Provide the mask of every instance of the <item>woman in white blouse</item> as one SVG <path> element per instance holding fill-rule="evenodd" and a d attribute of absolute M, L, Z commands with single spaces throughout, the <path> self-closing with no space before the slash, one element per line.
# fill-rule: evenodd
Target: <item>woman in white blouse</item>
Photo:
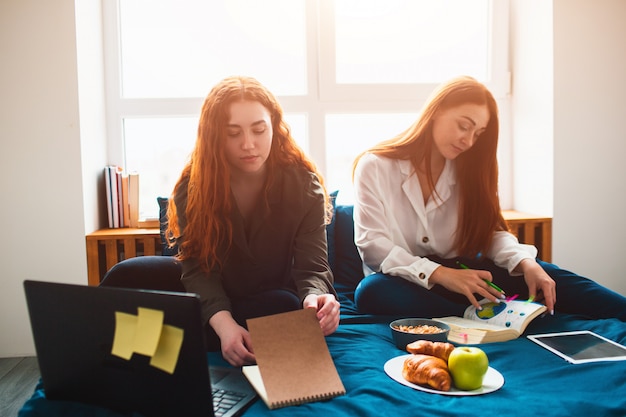
<path fill-rule="evenodd" d="M 356 159 L 354 167 L 355 199 L 354 215 L 356 243 L 367 273 L 355 291 L 355 301 L 359 310 L 366 313 L 429 317 L 452 314 L 459 315 L 469 303 L 479 307 L 478 300 L 485 298 L 495 301 L 510 293 L 543 302 L 553 314 L 559 290 L 559 310 L 584 313 L 593 316 L 626 318 L 626 298 L 582 277 L 536 259 L 537 251 L 534 246 L 520 244 L 515 236 L 510 233 L 501 214 L 498 195 L 498 169 L 496 157 L 499 128 L 497 105 L 492 95 L 484 85 L 469 77 L 459 77 L 441 86 L 426 104 L 419 118 L 404 132 L 367 150 Z M 580 306 L 583 294 L 594 297 L 593 309 Z"/>

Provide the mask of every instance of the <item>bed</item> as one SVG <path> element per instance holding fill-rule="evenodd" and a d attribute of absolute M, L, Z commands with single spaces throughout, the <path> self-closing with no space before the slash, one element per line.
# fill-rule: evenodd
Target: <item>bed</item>
<path fill-rule="evenodd" d="M 559 313 L 532 321 L 523 336 L 511 341 L 479 345 L 488 355 L 491 367 L 504 376 L 504 385 L 494 392 L 473 396 L 453 396 L 425 392 L 400 384 L 386 374 L 383 368 L 387 361 L 407 353 L 395 347 L 388 324 L 396 317 L 363 315 L 356 310 L 353 301 L 354 288 L 362 276 L 359 257 L 352 241 L 352 206 L 337 206 L 334 221 L 328 228 L 329 248 L 329 260 L 335 274 L 336 284 L 342 307 L 340 327 L 326 339 L 330 352 L 346 390 L 346 394 L 329 400 L 271 410 L 259 399 L 244 413 L 246 417 L 269 416 L 386 416 L 421 415 L 454 416 L 480 415 L 603 416 L 626 416 L 626 361 L 599 362 L 574 365 L 532 342 L 526 336 L 530 334 L 580 330 L 589 330 L 621 344 L 626 344 L 626 324 L 616 319 L 590 320 L 584 317 Z M 118 417 L 116 413 L 103 409 L 80 404 L 47 401 L 41 383 L 19 413 L 19 417 L 87 415 L 102 417 Z M 220 354 L 208 353 L 210 362 L 225 364 Z"/>

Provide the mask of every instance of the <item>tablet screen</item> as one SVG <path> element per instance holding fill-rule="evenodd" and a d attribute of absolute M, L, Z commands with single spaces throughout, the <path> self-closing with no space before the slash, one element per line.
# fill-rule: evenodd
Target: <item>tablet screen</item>
<path fill-rule="evenodd" d="M 552 333 L 548 334 L 528 335 L 529 339 L 574 364 L 589 362 L 622 360 L 626 360 L 626 347 L 622 345 L 598 335 L 590 331 L 576 331 L 572 332 Z"/>

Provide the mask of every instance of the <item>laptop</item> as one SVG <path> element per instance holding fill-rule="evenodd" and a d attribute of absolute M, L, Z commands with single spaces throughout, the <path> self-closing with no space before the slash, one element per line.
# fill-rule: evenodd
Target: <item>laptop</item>
<path fill-rule="evenodd" d="M 239 369 L 226 366 L 209 366 L 205 343 L 205 334 L 201 318 L 199 296 L 192 294 L 107 287 L 99 287 L 25 280 L 24 288 L 41 376 L 47 399 L 72 401 L 101 406 L 123 413 L 138 412 L 147 417 L 158 416 L 207 416 L 228 417 L 240 415 L 258 396 Z M 128 339 L 129 329 L 142 337 Z M 148 345 L 159 344 L 155 352 Z"/>

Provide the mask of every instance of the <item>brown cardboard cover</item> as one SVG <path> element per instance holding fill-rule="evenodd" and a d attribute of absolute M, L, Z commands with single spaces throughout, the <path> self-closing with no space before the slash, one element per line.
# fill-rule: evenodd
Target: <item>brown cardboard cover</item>
<path fill-rule="evenodd" d="M 251 319 L 247 322 L 257 363 L 260 379 L 254 377 L 256 370 L 244 368 L 244 372 L 270 409 L 326 399 L 345 394 L 345 389 L 335 367 L 322 332 L 314 309 L 308 308 L 269 316 Z"/>

